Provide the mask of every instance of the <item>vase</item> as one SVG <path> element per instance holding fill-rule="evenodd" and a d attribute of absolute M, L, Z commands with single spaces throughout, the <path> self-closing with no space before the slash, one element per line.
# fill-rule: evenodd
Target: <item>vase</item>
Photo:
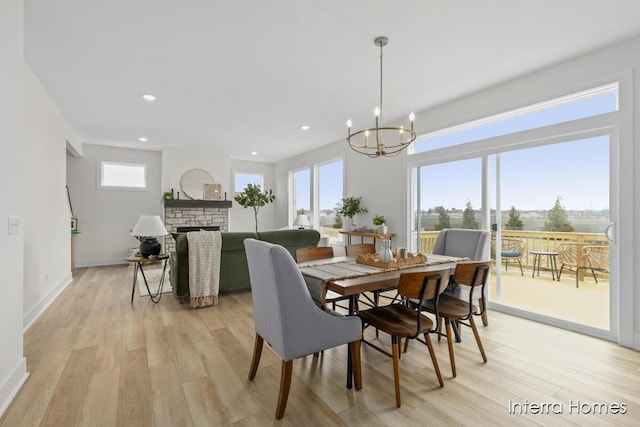
<path fill-rule="evenodd" d="M 387 234 L 387 225 L 385 224 L 383 224 L 378 226 L 378 233 L 381 234 Z"/>
<path fill-rule="evenodd" d="M 382 240 L 383 248 L 379 251 L 378 256 L 379 261 L 385 262 L 389 262 L 393 260 L 393 255 L 391 251 L 391 240 L 385 239 L 386 240 Z"/>

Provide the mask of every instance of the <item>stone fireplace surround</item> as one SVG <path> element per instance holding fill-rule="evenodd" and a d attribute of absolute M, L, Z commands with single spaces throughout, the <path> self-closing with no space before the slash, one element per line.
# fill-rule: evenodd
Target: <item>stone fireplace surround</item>
<path fill-rule="evenodd" d="M 232 206 L 232 201 L 223 200 L 166 200 L 164 203 L 164 211 L 165 227 L 169 233 L 176 232 L 178 227 L 192 227 L 219 226 L 222 233 L 228 231 L 229 210 Z M 165 239 L 164 253 L 170 253 L 175 250 L 175 242 L 170 233 Z"/>

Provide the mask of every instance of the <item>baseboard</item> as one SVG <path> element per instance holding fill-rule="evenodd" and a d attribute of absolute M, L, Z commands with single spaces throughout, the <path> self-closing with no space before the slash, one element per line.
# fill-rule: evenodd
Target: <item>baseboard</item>
<path fill-rule="evenodd" d="M 72 281 L 73 280 L 71 272 L 63 280 L 61 283 L 54 288 L 47 294 L 32 308 L 23 316 L 23 332 L 26 332 L 30 327 L 45 310 Z"/>
<path fill-rule="evenodd" d="M 114 265 L 127 264 L 126 257 L 120 257 L 118 258 L 96 259 L 76 259 L 75 267 L 93 267 L 110 265 Z"/>
<path fill-rule="evenodd" d="M 12 371 L 0 386 L 0 416 L 2 416 L 9 405 L 27 379 L 29 375 L 26 369 L 26 358 L 22 357 Z"/>

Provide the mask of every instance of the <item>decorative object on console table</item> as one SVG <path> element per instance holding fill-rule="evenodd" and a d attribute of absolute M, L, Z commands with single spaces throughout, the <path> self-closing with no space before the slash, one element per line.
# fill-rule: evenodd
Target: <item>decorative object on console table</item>
<path fill-rule="evenodd" d="M 298 227 L 298 229 L 303 229 L 311 224 L 310 223 L 308 219 L 308 218 L 304 213 L 299 213 L 294 221 L 293 225 Z"/>
<path fill-rule="evenodd" d="M 378 227 L 378 233 L 382 234 L 386 234 L 387 232 L 386 218 L 382 215 L 375 215 L 372 220 L 373 225 Z"/>
<path fill-rule="evenodd" d="M 143 258 L 147 258 L 159 255 L 161 250 L 161 246 L 156 237 L 167 235 L 168 233 L 159 216 L 155 215 L 141 215 L 135 226 L 131 232 L 131 235 L 136 237 L 141 242 L 140 247 L 140 253 Z"/>
<path fill-rule="evenodd" d="M 337 211 L 343 218 L 349 218 L 350 221 L 344 221 L 346 231 L 354 231 L 357 227 L 353 218 L 357 215 L 363 213 L 367 213 L 368 209 L 362 205 L 362 197 L 348 196 L 344 198 L 336 205 Z M 351 224 L 346 224 L 348 222 Z"/>

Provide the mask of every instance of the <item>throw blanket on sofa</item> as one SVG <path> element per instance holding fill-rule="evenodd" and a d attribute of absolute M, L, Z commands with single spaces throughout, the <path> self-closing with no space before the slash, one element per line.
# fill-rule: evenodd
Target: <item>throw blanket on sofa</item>
<path fill-rule="evenodd" d="M 187 233 L 187 237 L 189 248 L 188 256 L 189 260 L 189 282 L 190 302 L 191 308 L 203 307 L 213 305 L 217 305 L 218 301 L 220 269 L 220 263 L 222 240 L 220 231 L 199 231 Z"/>

